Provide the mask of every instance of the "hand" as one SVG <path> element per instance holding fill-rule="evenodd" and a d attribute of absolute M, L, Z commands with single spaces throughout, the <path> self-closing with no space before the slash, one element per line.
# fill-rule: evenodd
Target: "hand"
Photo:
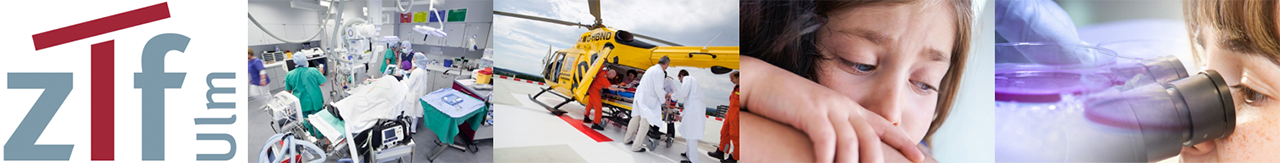
<path fill-rule="evenodd" d="M 1079 37 L 1072 21 L 1065 11 L 1054 2 L 1049 0 L 996 0 L 996 25 L 995 29 L 1001 37 L 1010 42 L 1040 42 L 1064 44 L 1080 44 L 1084 43 Z M 1056 65 L 1085 64 L 1095 62 L 1095 58 L 1091 55 L 1076 48 L 1055 48 L 1051 49 L 1033 48 L 1016 49 L 1029 60 L 1039 64 Z"/>
<path fill-rule="evenodd" d="M 903 131 L 881 116 L 864 108 L 843 94 L 760 60 L 750 57 L 739 58 L 743 73 L 740 91 L 742 102 L 755 113 L 772 120 L 789 125 L 803 132 L 813 144 L 814 155 L 817 162 L 884 162 L 883 151 L 878 144 L 883 142 L 897 149 L 907 158 L 917 162 L 924 159 L 923 153 L 916 148 L 916 142 L 912 141 Z M 791 109 L 792 108 L 805 108 L 804 112 Z"/>
<path fill-rule="evenodd" d="M 1001 33 L 998 34 L 1010 42 L 1065 42 L 1074 43 L 1080 41 L 1074 25 L 1072 21 L 1065 11 L 1054 2 L 1049 0 L 996 0 L 996 30 Z"/>

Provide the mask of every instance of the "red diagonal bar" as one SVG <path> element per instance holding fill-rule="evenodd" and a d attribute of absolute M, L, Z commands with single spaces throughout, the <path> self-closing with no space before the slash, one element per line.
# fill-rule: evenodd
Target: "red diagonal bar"
<path fill-rule="evenodd" d="M 32 35 L 35 49 L 40 50 L 51 47 L 90 37 L 139 25 L 164 19 L 171 17 L 166 2 L 154 5 L 85 22 L 41 33 Z"/>
<path fill-rule="evenodd" d="M 574 119 L 566 115 L 561 115 L 559 117 L 575 128 L 585 135 L 593 139 L 598 142 L 609 142 L 613 140 L 604 135 L 585 125 L 581 124 L 582 120 L 578 119 Z"/>
<path fill-rule="evenodd" d="M 114 41 L 115 40 L 111 40 L 91 45 L 91 62 L 90 69 L 91 85 L 90 89 L 91 93 L 91 160 L 95 161 L 114 160 L 114 110 Z"/>

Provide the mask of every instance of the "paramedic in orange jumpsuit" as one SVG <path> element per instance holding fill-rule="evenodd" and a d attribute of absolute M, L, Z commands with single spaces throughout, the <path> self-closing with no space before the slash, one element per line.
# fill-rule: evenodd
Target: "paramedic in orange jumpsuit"
<path fill-rule="evenodd" d="M 721 139 L 718 150 L 713 152 L 707 152 L 710 156 L 727 160 L 738 160 L 740 150 L 738 136 L 739 135 L 738 128 L 739 130 L 738 114 L 740 110 L 739 97 L 739 75 L 741 71 L 730 73 L 731 82 L 735 84 L 735 86 L 730 96 L 730 104 L 725 116 L 725 120 L 723 123 L 721 131 Z M 723 158 L 724 151 L 730 151 L 730 158 Z M 732 149 L 729 148 L 731 144 Z"/>
<path fill-rule="evenodd" d="M 584 122 L 589 123 L 593 123 L 591 128 L 597 130 L 603 130 L 604 128 L 601 123 L 602 111 L 601 97 L 602 89 L 608 89 L 617 91 L 622 89 L 613 88 L 609 80 L 616 77 L 616 73 L 614 70 L 602 68 L 595 76 L 595 78 L 589 88 L 587 93 L 588 99 L 587 109 L 584 113 Z M 590 115 L 594 109 L 594 119 Z"/>

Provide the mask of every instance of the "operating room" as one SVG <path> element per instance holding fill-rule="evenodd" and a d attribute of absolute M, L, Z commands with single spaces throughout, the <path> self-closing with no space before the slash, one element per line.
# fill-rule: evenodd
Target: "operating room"
<path fill-rule="evenodd" d="M 249 74 L 249 149 L 251 162 L 493 162 L 493 123 L 489 103 L 492 60 L 491 26 L 493 1 L 474 0 L 248 0 L 248 48 Z"/>

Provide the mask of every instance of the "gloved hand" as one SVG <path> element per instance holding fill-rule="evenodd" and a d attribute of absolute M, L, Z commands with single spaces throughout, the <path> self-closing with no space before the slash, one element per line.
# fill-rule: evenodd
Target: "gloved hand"
<path fill-rule="evenodd" d="M 1012 43 L 1023 42 L 1036 42 L 1053 43 L 1066 45 L 1074 45 L 1087 44 L 1080 40 L 1074 25 L 1065 11 L 1051 0 L 996 0 L 996 16 L 995 29 L 1000 36 Z M 1018 50 L 1029 60 L 1036 63 L 1050 65 L 1064 65 L 1087 64 L 1095 62 L 1095 56 L 1079 48 L 1074 48 L 1070 46 L 1065 46 L 1061 48 L 1019 48 Z"/>
<path fill-rule="evenodd" d="M 996 0 L 996 29 L 1002 37 L 1011 42 L 1049 42 L 1072 43 L 1079 42 L 1079 37 L 1072 21 L 1065 11 L 1054 2 L 1050 0 Z"/>

